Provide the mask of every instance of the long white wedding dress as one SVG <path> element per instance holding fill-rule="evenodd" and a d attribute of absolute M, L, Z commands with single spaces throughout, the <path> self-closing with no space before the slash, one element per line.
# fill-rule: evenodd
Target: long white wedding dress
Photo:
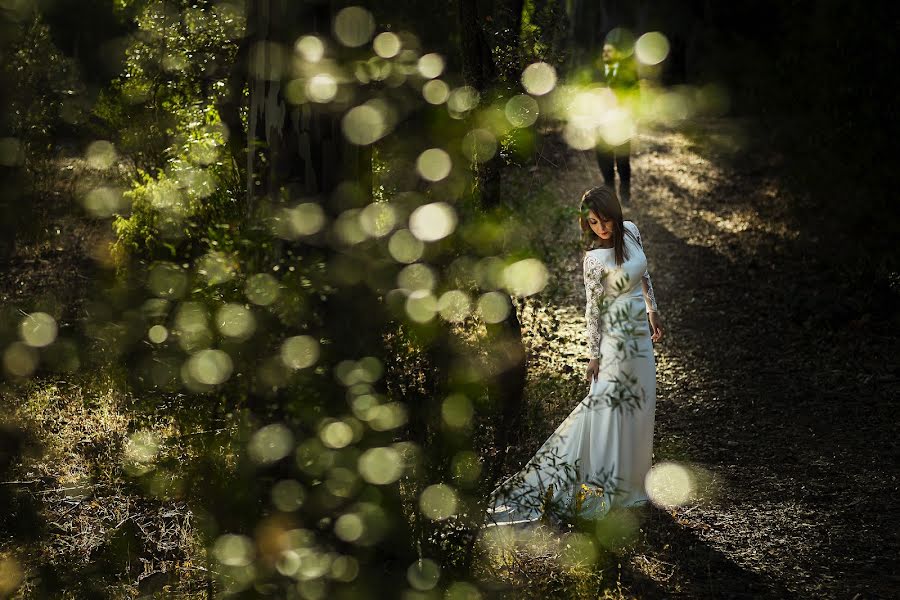
<path fill-rule="evenodd" d="M 614 249 L 597 248 L 587 252 L 584 259 L 584 279 L 586 294 L 586 330 L 591 356 L 600 358 L 600 375 L 592 382 L 588 393 L 522 469 L 499 485 L 491 495 L 485 525 L 518 524 L 538 521 L 545 512 L 556 519 L 566 519 L 575 514 L 587 518 L 601 517 L 613 506 L 628 506 L 648 502 L 644 481 L 651 466 L 656 398 L 656 368 L 646 313 L 657 310 L 655 299 L 639 232 L 633 222 L 625 221 L 627 257 L 621 266 L 616 265 Z"/>

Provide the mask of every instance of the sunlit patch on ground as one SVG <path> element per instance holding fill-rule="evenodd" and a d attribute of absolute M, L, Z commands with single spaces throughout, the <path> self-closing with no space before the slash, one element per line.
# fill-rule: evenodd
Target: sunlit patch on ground
<path fill-rule="evenodd" d="M 730 244 L 746 245 L 750 239 L 767 238 L 774 240 L 794 239 L 798 232 L 789 223 L 785 204 L 775 181 L 776 174 L 772 165 L 762 169 L 760 175 L 752 177 L 693 153 L 694 143 L 688 134 L 670 130 L 643 131 L 636 144 L 634 196 L 641 210 L 662 223 L 669 232 L 689 244 L 706 247 L 734 261 L 740 256 Z M 717 146 L 733 153 L 741 149 L 741 132 L 725 130 L 718 132 Z M 716 208 L 705 207 L 711 201 Z"/>

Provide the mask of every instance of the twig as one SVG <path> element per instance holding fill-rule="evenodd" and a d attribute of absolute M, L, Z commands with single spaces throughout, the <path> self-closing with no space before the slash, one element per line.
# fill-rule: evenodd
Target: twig
<path fill-rule="evenodd" d="M 212 434 L 219 433 L 225 431 L 231 431 L 236 429 L 234 428 L 219 428 L 221 429 L 208 430 L 189 433 L 184 434 L 177 436 L 172 436 L 174 437 L 181 438 L 190 436 L 208 434 Z"/>
<path fill-rule="evenodd" d="M 57 492 L 61 492 L 75 490 L 84 490 L 88 488 L 92 488 L 99 487 L 106 484 L 90 484 L 88 485 L 82 485 L 67 487 L 53 489 L 47 490 L 42 490 L 34 493 L 39 494 L 45 494 Z"/>
<path fill-rule="evenodd" d="M 83 499 L 79 500 L 69 508 L 63 512 L 60 516 L 63 517 L 67 515 L 71 512 L 76 508 L 81 505 L 85 498 L 81 498 Z"/>

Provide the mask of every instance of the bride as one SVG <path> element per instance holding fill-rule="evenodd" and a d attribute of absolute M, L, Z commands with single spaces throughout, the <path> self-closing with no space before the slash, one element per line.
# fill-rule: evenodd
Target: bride
<path fill-rule="evenodd" d="M 603 185 L 587 190 L 582 197 L 580 222 L 587 245 L 583 267 L 586 296 L 586 326 L 590 357 L 586 377 L 590 384 L 589 392 L 522 469 L 492 491 L 485 525 L 529 523 L 547 516 L 566 521 L 575 515 L 588 519 L 603 516 L 612 506 L 632 506 L 648 502 L 644 481 L 651 465 L 656 396 L 655 364 L 652 343 L 660 339 L 663 333 L 638 227 L 623 219 L 621 206 L 612 188 Z"/>

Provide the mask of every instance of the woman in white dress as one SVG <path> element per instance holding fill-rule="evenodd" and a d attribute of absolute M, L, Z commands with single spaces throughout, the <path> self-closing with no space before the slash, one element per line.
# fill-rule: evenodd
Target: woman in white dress
<path fill-rule="evenodd" d="M 590 358 L 587 369 L 590 391 L 521 470 L 506 480 L 492 492 L 485 525 L 537 522 L 543 515 L 566 521 L 574 515 L 592 519 L 604 515 L 611 507 L 640 505 L 649 501 L 643 484 L 651 465 L 656 396 L 655 364 L 652 343 L 660 339 L 663 333 L 638 226 L 623 220 L 620 203 L 611 187 L 601 186 L 587 190 L 582 197 L 580 222 L 588 248 L 584 257 L 584 279 L 586 295 L 586 326 Z"/>

